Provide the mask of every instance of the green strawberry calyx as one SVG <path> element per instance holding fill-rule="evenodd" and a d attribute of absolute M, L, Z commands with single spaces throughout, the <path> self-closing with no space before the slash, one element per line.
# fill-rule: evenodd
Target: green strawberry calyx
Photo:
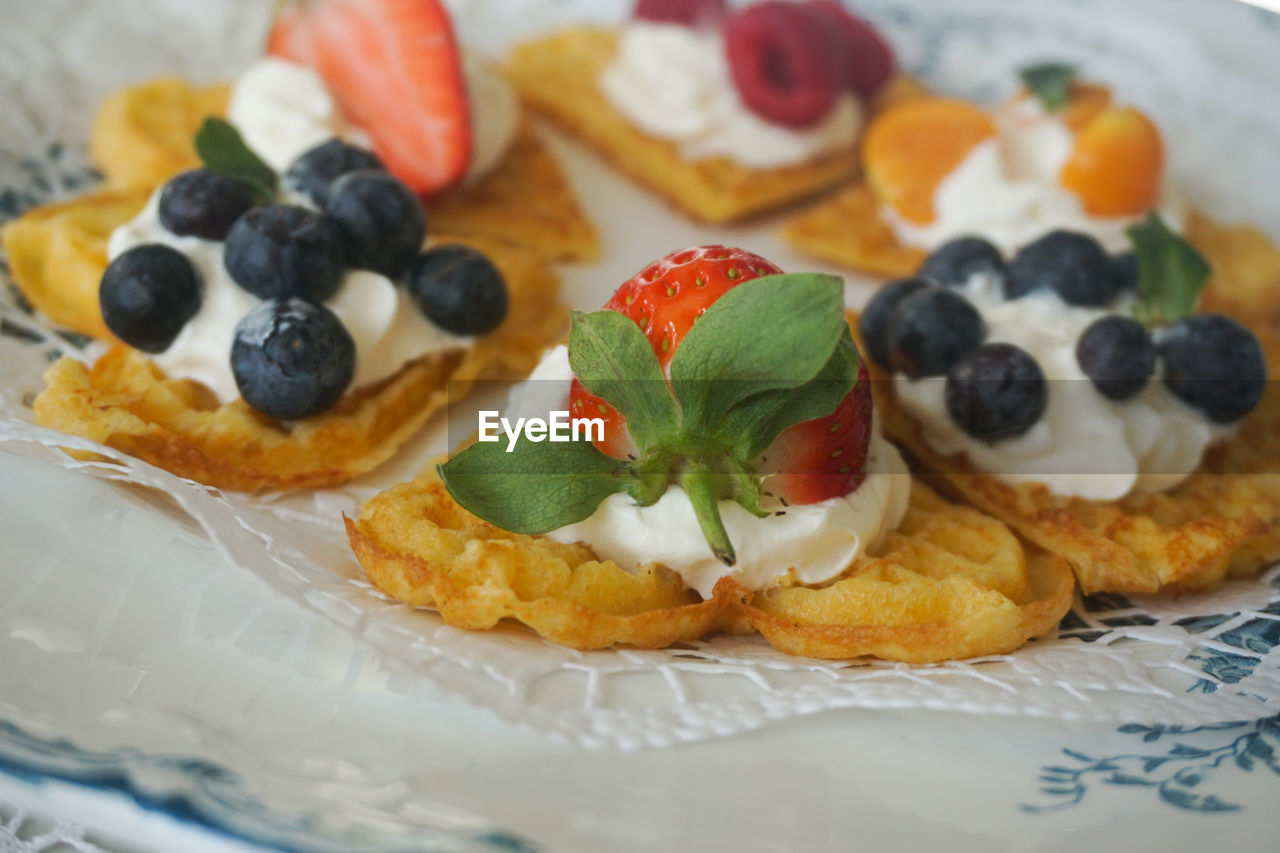
<path fill-rule="evenodd" d="M 859 362 L 843 310 L 843 283 L 839 277 L 821 274 L 767 275 L 744 283 L 725 293 L 700 316 L 680 343 L 665 375 L 651 344 L 634 321 L 615 311 L 572 312 L 568 354 L 573 373 L 586 389 L 614 407 L 624 419 L 637 451 L 634 459 L 618 459 L 601 452 L 589 441 L 516 443 L 510 452 L 498 443 L 476 442 L 437 468 L 445 486 L 460 506 L 500 528 L 521 534 L 541 534 L 588 518 L 610 494 L 625 493 L 641 506 L 653 505 L 672 484 L 684 488 L 711 551 L 728 566 L 737 559 L 720 515 L 719 501 L 731 499 L 759 518 L 770 514 L 761 508 L 763 488 L 752 462 L 789 426 L 831 414 L 857 383 Z"/>

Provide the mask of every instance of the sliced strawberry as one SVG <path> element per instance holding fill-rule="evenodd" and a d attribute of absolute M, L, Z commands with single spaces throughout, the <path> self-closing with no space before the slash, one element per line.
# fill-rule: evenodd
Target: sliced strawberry
<path fill-rule="evenodd" d="M 802 6 L 821 21 L 828 36 L 836 36 L 828 44 L 835 44 L 842 55 L 839 63 L 843 83 L 864 99 L 870 98 L 894 73 L 896 63 L 892 49 L 872 24 L 854 15 L 838 0 L 809 0 Z"/>
<path fill-rule="evenodd" d="M 713 245 L 678 251 L 649 266 L 621 286 L 604 306 L 632 319 L 643 330 L 665 371 L 682 340 L 701 315 L 726 292 L 749 280 L 782 272 L 779 268 L 759 256 L 744 250 Z M 871 432 L 871 396 L 865 367 L 861 367 L 858 383 L 831 415 L 798 424 L 782 432 L 756 462 L 761 473 L 773 475 L 765 481 L 765 489 L 792 504 L 812 503 L 851 492 L 863 481 Z M 604 440 L 595 444 L 603 453 L 623 459 L 637 452 L 621 415 L 601 399 L 589 392 L 575 378 L 571 387 L 570 409 L 572 418 L 602 418 L 605 423 Z"/>
<path fill-rule="evenodd" d="M 724 19 L 726 11 L 726 0 L 637 0 L 633 15 L 636 19 L 662 23 L 672 23 L 690 26 L 716 26 Z"/>
<path fill-rule="evenodd" d="M 314 57 L 304 6 L 296 3 L 283 6 L 276 16 L 266 47 L 266 53 L 271 56 L 308 66 L 313 65 Z"/>
<path fill-rule="evenodd" d="M 817 123 L 830 109 L 842 86 L 841 69 L 831 51 L 825 48 L 828 36 L 820 19 L 796 3 L 773 0 L 742 9 L 728 18 L 724 27 L 725 48 L 732 79 L 745 106 L 767 121 L 791 127 L 801 128 Z"/>
<path fill-rule="evenodd" d="M 464 76 L 449 16 L 437 0 L 295 0 L 283 10 L 267 47 L 270 53 L 310 65 L 321 75 L 345 117 L 369 135 L 374 149 L 389 171 L 422 196 L 434 194 L 457 182 L 465 173 L 471 157 L 471 123 Z"/>
<path fill-rule="evenodd" d="M 781 433 L 758 460 L 758 471 L 764 478 L 764 489 L 787 504 L 800 505 L 814 503 L 853 492 L 865 480 L 867 459 L 872 433 L 872 400 L 870 380 L 865 363 L 861 363 L 856 385 L 831 415 L 798 424 Z"/>

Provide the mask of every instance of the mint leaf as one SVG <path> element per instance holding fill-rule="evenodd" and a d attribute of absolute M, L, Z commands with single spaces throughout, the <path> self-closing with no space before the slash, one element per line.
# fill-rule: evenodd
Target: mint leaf
<path fill-rule="evenodd" d="M 574 374 L 589 391 L 605 400 L 623 415 L 632 438 L 641 451 L 647 451 L 674 434 L 679 426 L 674 400 L 666 383 L 661 366 L 647 338 L 634 321 L 615 311 L 603 310 L 589 314 L 571 312 L 571 329 L 569 339 L 569 358 Z"/>
<path fill-rule="evenodd" d="M 248 185 L 258 201 L 263 203 L 271 201 L 274 197 L 278 181 L 276 172 L 250 149 L 234 126 L 222 119 L 210 116 L 206 118 L 194 138 L 195 149 L 202 162 L 209 168 L 237 179 Z"/>
<path fill-rule="evenodd" d="M 1191 244 L 1168 228 L 1158 214 L 1151 212 L 1143 222 L 1129 226 L 1125 231 L 1133 246 L 1139 269 L 1139 293 L 1133 314 L 1141 322 L 1150 327 L 1170 324 L 1192 313 L 1211 272 L 1211 267 L 1205 259 Z"/>
<path fill-rule="evenodd" d="M 502 442 L 477 442 L 459 453 L 437 469 L 448 491 L 457 503 L 475 515 L 503 529 L 522 534 L 540 534 L 588 518 L 605 498 L 615 493 L 636 491 L 639 481 L 627 475 L 627 463 L 601 453 L 589 441 L 541 443 L 518 442 L 510 454 Z"/>
<path fill-rule="evenodd" d="M 1076 68 L 1069 64 L 1049 62 L 1024 68 L 1021 72 L 1021 77 L 1028 90 L 1039 99 L 1048 112 L 1056 111 L 1066 106 L 1069 100 L 1070 88 L 1076 76 Z"/>
<path fill-rule="evenodd" d="M 682 408 L 684 433 L 692 435 L 709 435 L 727 411 L 743 400 L 765 391 L 794 388 L 811 380 L 826 364 L 847 325 L 843 312 L 843 283 L 839 277 L 821 274 L 770 275 L 747 282 L 726 292 L 699 318 L 681 342 L 670 364 L 671 384 Z"/>
<path fill-rule="evenodd" d="M 855 385 L 858 377 L 859 363 L 858 354 L 847 326 L 845 331 L 827 363 L 812 380 L 795 388 L 763 392 L 736 405 L 725 416 L 717 429 L 721 434 L 733 440 L 738 457 L 747 460 L 754 460 L 787 428 L 803 422 L 831 414 Z"/>

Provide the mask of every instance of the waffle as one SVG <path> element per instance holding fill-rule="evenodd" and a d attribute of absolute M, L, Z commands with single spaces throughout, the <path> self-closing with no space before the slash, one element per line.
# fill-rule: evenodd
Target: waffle
<path fill-rule="evenodd" d="M 1054 627 L 1070 606 L 1073 582 L 1064 561 L 1044 553 L 1029 558 L 1006 526 L 974 510 L 949 504 L 921 484 L 913 484 L 910 508 L 900 528 L 876 554 L 857 559 L 837 581 L 820 588 L 785 584 L 753 595 L 728 578 L 719 581 L 710 599 L 702 600 L 670 568 L 652 563 L 630 572 L 610 561 L 599 561 L 589 546 L 509 533 L 476 518 L 455 503 L 432 471 L 374 497 L 347 526 L 350 543 L 374 586 L 399 601 L 437 610 L 447 624 L 474 629 L 490 629 L 504 619 L 517 620 L 553 642 L 583 650 L 619 646 L 658 648 L 721 631 L 759 631 L 775 646 L 788 653 L 830 658 L 873 656 L 920 663 L 1010 650 Z"/>
<path fill-rule="evenodd" d="M 78 197 L 70 201 L 35 208 L 0 228 L 0 237 L 13 279 L 30 302 L 57 325 L 88 336 L 103 339 L 111 337 L 101 317 L 98 300 L 99 282 L 108 264 L 107 243 L 112 230 L 137 215 L 148 199 L 150 190 L 136 189 L 108 190 Z"/>
<path fill-rule="evenodd" d="M 34 408 L 38 423 L 116 448 L 179 475 L 219 488 L 240 490 L 323 488 L 344 482 L 384 462 L 435 413 L 481 378 L 517 378 L 529 373 L 548 344 L 563 332 L 564 310 L 557 300 L 558 281 L 536 252 L 475 235 L 457 239 L 486 253 L 502 271 L 510 290 L 511 306 L 503 325 L 466 348 L 433 353 L 411 363 L 380 384 L 351 392 L 327 413 L 290 424 L 261 415 L 240 400 L 221 406 L 206 387 L 193 381 L 169 378 L 144 354 L 117 344 L 91 367 L 67 356 L 52 365 L 45 375 L 46 389 L 35 399 Z"/>
<path fill-rule="evenodd" d="M 163 77 L 116 92 L 105 100 L 95 115 L 90 132 L 89 145 L 91 159 L 102 172 L 108 187 L 113 189 L 149 191 L 177 173 L 201 165 L 193 144 L 193 137 L 208 115 L 225 115 L 231 88 L 224 84 L 200 87 L 172 77 Z"/>
<path fill-rule="evenodd" d="M 616 51 L 617 34 L 606 29 L 568 29 L 515 47 L 509 60 L 508 76 L 528 104 L 598 151 L 622 171 L 653 190 L 686 215 L 711 223 L 737 221 L 827 190 L 855 177 L 859 161 L 854 147 L 792 166 L 767 169 L 747 168 L 726 157 L 686 159 L 676 143 L 646 134 L 613 109 L 595 82 Z M 885 86 L 872 105 L 873 112 L 923 92 L 921 85 L 902 75 Z"/>
<path fill-rule="evenodd" d="M 1181 485 L 1165 493 L 1133 494 L 1119 501 L 1101 501 L 1056 495 L 1040 483 L 1005 483 L 974 468 L 962 454 L 944 457 L 931 449 L 917 424 L 895 399 L 891 378 L 871 364 L 876 405 L 885 434 L 907 451 L 915 470 L 931 484 L 996 517 L 1035 544 L 1068 560 L 1086 594 L 1103 591 L 1134 593 L 1201 591 L 1217 587 L 1225 578 L 1250 576 L 1280 557 L 1280 383 L 1269 382 L 1262 403 L 1242 422 L 1237 436 L 1208 452 L 1200 467 Z M 1280 375 L 1280 342 L 1273 334 L 1261 332 L 1270 375 Z"/>

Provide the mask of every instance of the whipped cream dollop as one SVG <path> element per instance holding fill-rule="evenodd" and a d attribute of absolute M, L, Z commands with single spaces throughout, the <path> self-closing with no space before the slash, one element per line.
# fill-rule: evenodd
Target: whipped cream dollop
<path fill-rule="evenodd" d="M 161 186 L 135 218 L 114 230 L 108 241 L 108 258 L 113 260 L 131 247 L 156 242 L 177 250 L 190 260 L 201 282 L 201 306 L 166 351 L 150 356 L 169 378 L 191 379 L 206 385 L 223 404 L 240 397 L 229 359 L 237 325 L 260 301 L 237 285 L 226 270 L 223 257 L 224 242 L 173 234 L 160 223 L 158 208 Z M 472 339 L 451 334 L 430 322 L 418 309 L 406 292 L 381 275 L 367 270 L 347 269 L 338 291 L 322 304 L 336 315 L 356 343 L 355 373 L 349 391 L 371 384 L 397 373 L 406 363 L 430 353 L 467 346 Z"/>
<path fill-rule="evenodd" d="M 273 57 L 264 57 L 251 64 L 234 82 L 228 109 L 228 119 L 240 131 L 246 143 L 277 172 L 284 173 L 298 156 L 335 135 L 361 147 L 370 147 L 366 132 L 345 122 L 322 79 L 310 68 Z M 462 183 L 472 183 L 491 172 L 505 154 L 515 136 L 519 121 L 519 106 L 514 92 L 504 79 L 473 56 L 463 52 L 462 65 L 471 113 L 472 155 Z"/>
<path fill-rule="evenodd" d="M 621 30 L 616 54 L 600 75 L 598 85 L 613 107 L 640 129 L 652 135 L 679 143 L 683 156 L 694 159 L 724 156 L 752 169 L 792 165 L 836 150 L 852 150 L 864 123 L 862 106 L 854 95 L 843 91 L 825 116 L 811 127 L 796 129 L 770 123 L 750 111 L 741 100 L 731 78 L 722 37 L 718 32 L 701 30 L 683 25 L 633 21 Z"/>
<path fill-rule="evenodd" d="M 588 519 L 548 532 L 547 537 L 562 543 L 585 542 L 603 559 L 612 560 L 629 571 L 647 563 L 661 563 L 680 574 L 685 583 L 707 599 L 720 577 L 732 577 L 752 591 L 767 587 L 791 571 L 800 583 L 819 584 L 839 576 L 853 560 L 882 543 L 886 535 L 898 526 L 906 512 L 911 486 L 908 470 L 897 450 L 876 432 L 871 441 L 866 478 L 854 492 L 814 504 L 783 506 L 766 501 L 765 508 L 777 514 L 759 519 L 731 500 L 721 501 L 719 506 L 724 525 L 738 557 L 732 568 L 715 559 L 699 526 L 689 499 L 680 486 L 671 486 L 655 504 L 643 508 L 623 493 L 609 496 Z M 506 417 L 546 417 L 550 410 L 567 410 L 572 372 L 564 345 L 549 350 L 528 380 L 513 388 L 505 413 Z"/>
<path fill-rule="evenodd" d="M 1018 345 L 1036 359 L 1048 381 L 1048 403 L 1042 418 L 1025 434 L 989 443 L 969 436 L 951 418 L 945 405 L 945 376 L 911 379 L 899 373 L 893 378 L 896 398 L 919 424 L 925 441 L 940 454 L 964 453 L 977 468 L 1007 482 L 1042 482 L 1057 494 L 1100 500 L 1116 500 L 1132 492 L 1166 491 L 1184 480 L 1198 465 L 1206 448 L 1233 435 L 1234 427 L 1215 424 L 1174 397 L 1161 382 L 1161 364 L 1138 396 L 1122 402 L 1109 399 L 1099 393 L 1077 364 L 1075 349 L 1081 332 L 1095 320 L 1115 311 L 1070 305 L 1050 290 L 1040 290 L 1016 300 L 1004 300 L 996 276 L 977 274 L 961 290 L 983 317 L 988 329 L 986 341 Z"/>
<path fill-rule="evenodd" d="M 1060 184 L 1059 177 L 1072 152 L 1075 137 L 1062 119 L 1047 112 L 1036 98 L 1022 98 L 996 114 L 998 134 L 977 144 L 935 188 L 933 199 L 934 221 L 923 225 L 909 222 L 891 207 L 885 204 L 881 213 L 902 243 L 930 250 L 960 236 L 983 236 L 1007 255 L 1050 231 L 1061 229 L 1093 235 L 1110 253 L 1130 248 L 1124 229 L 1142 217 L 1097 217 L 1088 215 L 1078 197 Z M 1168 227 L 1180 233 L 1185 217 L 1184 205 L 1166 188 L 1157 209 Z"/>

